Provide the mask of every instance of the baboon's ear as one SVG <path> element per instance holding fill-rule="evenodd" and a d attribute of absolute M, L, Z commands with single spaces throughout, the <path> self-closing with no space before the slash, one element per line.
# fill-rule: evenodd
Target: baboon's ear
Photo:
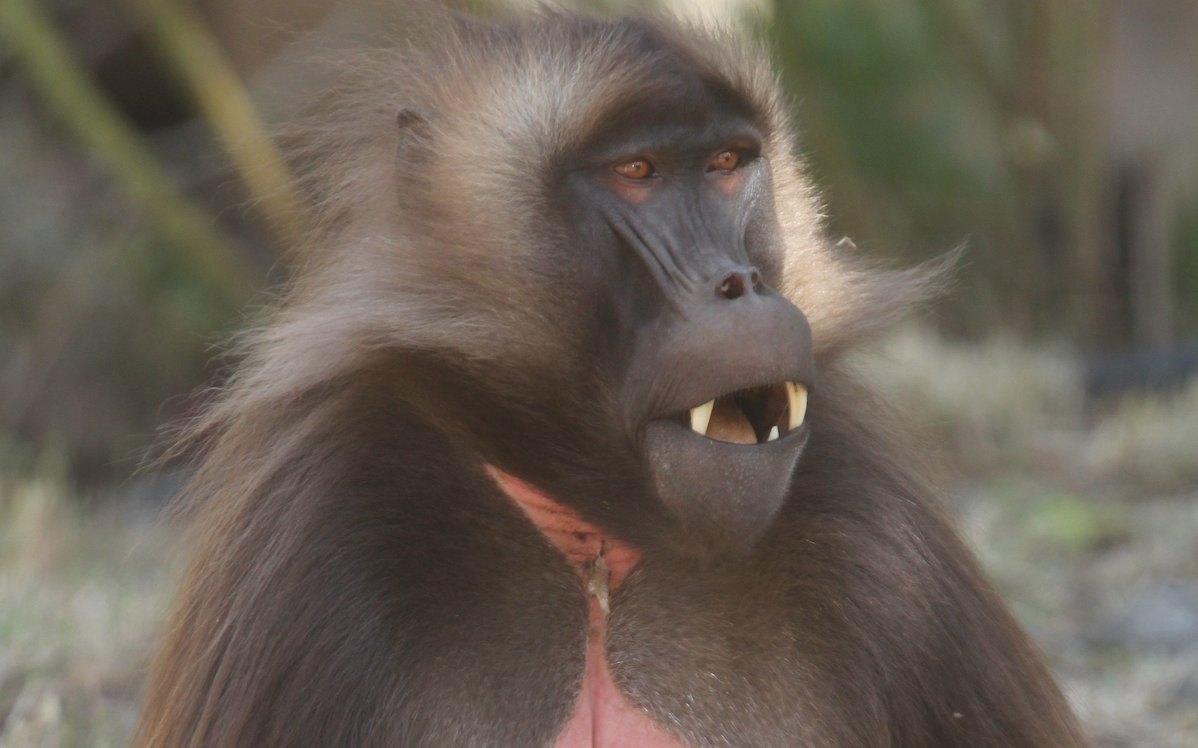
<path fill-rule="evenodd" d="M 396 164 L 409 163 L 428 157 L 428 150 L 431 145 L 431 124 L 428 116 L 422 109 L 407 107 L 399 109 L 396 115 L 396 123 L 398 130 L 398 141 L 396 151 Z"/>
<path fill-rule="evenodd" d="M 404 107 L 399 110 L 396 115 L 397 126 L 402 134 L 412 128 L 416 128 L 427 127 L 427 117 L 424 112 L 416 108 Z"/>

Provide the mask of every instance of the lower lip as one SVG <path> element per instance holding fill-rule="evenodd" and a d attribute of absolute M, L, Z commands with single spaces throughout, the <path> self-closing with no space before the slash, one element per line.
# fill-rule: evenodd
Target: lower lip
<path fill-rule="evenodd" d="M 767 527 L 789 493 L 791 479 L 809 433 L 803 426 L 772 442 L 753 444 L 736 444 L 711 440 L 671 421 L 657 420 L 646 426 L 643 448 L 657 496 L 697 543 L 705 538 L 734 552 L 747 550 Z"/>

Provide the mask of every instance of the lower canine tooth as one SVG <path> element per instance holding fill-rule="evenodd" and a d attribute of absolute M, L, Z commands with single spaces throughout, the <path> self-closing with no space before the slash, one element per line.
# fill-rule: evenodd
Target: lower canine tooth
<path fill-rule="evenodd" d="M 789 430 L 792 431 L 802 425 L 804 421 L 807 407 L 808 393 L 807 389 L 801 384 L 787 382 L 786 386 L 789 403 Z"/>
<path fill-rule="evenodd" d="M 702 435 L 706 436 L 709 424 L 715 403 L 714 399 L 690 410 L 690 423 L 692 430 Z"/>
<path fill-rule="evenodd" d="M 777 425 L 774 425 L 770 431 L 766 441 L 768 442 L 773 441 L 779 438 L 779 430 Z"/>

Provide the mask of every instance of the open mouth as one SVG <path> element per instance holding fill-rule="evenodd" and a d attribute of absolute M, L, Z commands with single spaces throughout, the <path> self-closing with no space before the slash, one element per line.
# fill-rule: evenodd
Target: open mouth
<path fill-rule="evenodd" d="M 695 407 L 673 419 L 697 433 L 713 441 L 738 444 L 760 444 L 774 441 L 800 428 L 805 421 L 808 393 L 805 385 L 788 381 L 774 384 L 744 389 L 724 394 Z"/>

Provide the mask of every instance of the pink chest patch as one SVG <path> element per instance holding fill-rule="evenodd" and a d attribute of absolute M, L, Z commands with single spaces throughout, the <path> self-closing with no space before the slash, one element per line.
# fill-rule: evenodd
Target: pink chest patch
<path fill-rule="evenodd" d="M 683 744 L 650 719 L 645 712 L 629 703 L 614 683 L 608 664 L 605 646 L 606 620 L 609 593 L 617 588 L 639 560 L 640 551 L 616 539 L 604 536 L 598 528 L 531 486 L 494 468 L 488 468 L 490 474 L 540 531 L 567 559 L 579 574 L 581 583 L 588 593 L 589 618 L 585 668 L 579 696 L 573 713 L 555 743 L 555 748 L 683 748 Z"/>

